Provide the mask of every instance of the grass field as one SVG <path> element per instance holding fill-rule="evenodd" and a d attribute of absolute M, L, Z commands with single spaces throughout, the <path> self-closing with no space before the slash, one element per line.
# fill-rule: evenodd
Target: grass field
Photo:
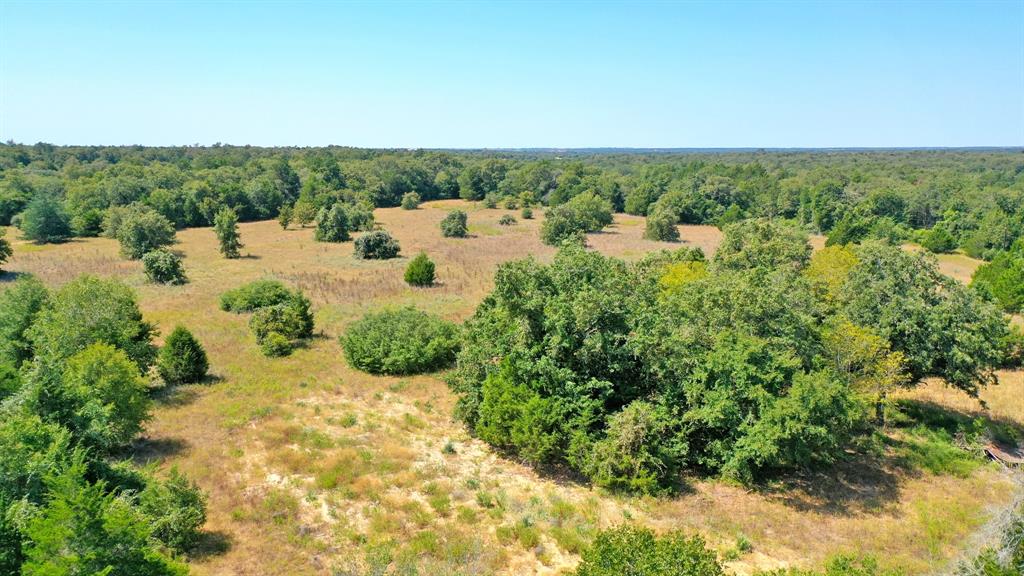
<path fill-rule="evenodd" d="M 184 387 L 161 399 L 137 451 L 137 459 L 160 468 L 179 467 L 209 493 L 209 518 L 204 545 L 191 561 L 196 575 L 363 574 L 390 565 L 392 573 L 447 574 L 555 574 L 576 564 L 578 552 L 599 528 L 630 520 L 663 529 L 680 528 L 702 532 L 739 573 L 794 564 L 813 567 L 835 552 L 854 551 L 876 554 L 885 563 L 923 573 L 943 566 L 961 552 L 969 535 L 986 521 L 992 509 L 1010 499 L 1014 485 L 998 468 L 978 461 L 951 474 L 909 468 L 886 456 L 850 463 L 753 491 L 712 480 L 690 479 L 686 493 L 670 499 L 614 497 L 564 478 L 546 476 L 502 458 L 471 437 L 452 418 L 453 397 L 439 376 L 375 377 L 348 368 L 336 340 L 349 322 L 378 307 L 410 304 L 457 321 L 468 317 L 491 286 L 497 264 L 532 254 L 546 260 L 555 252 L 538 241 L 539 220 L 521 220 L 513 227 L 498 226 L 497 219 L 509 211 L 480 209 L 454 201 L 427 203 L 418 210 L 378 209 L 377 221 L 401 241 L 402 258 L 383 262 L 354 260 L 351 245 L 313 243 L 311 229 L 282 230 L 275 221 L 241 224 L 244 258 L 228 261 L 218 255 L 212 229 L 180 230 L 175 250 L 183 254 L 190 283 L 176 288 L 146 284 L 139 263 L 121 259 L 115 241 L 97 238 L 50 247 L 16 242 L 8 271 L 33 273 L 53 287 L 84 273 L 118 277 L 136 288 L 145 317 L 166 334 L 178 323 L 187 326 L 207 348 L 214 376 L 208 384 Z M 314 303 L 318 336 L 288 358 L 263 358 L 246 326 L 247 317 L 218 310 L 218 295 L 242 283 L 270 275 L 302 289 Z M 976 402 L 932 383 L 913 394 L 919 400 L 1024 425 L 1024 374 L 1003 373 L 1002 384 L 983 393 L 991 411 L 983 414 Z M 643 218 L 617 215 L 614 227 L 589 237 L 591 247 L 630 260 L 654 249 L 679 246 L 643 240 Z M 412 290 L 401 280 L 405 263 L 422 249 L 437 263 L 438 287 Z M 470 239 L 442 239 L 437 224 L 454 205 L 470 211 Z M 681 226 L 682 240 L 712 253 L 720 237 L 716 227 Z M 972 263 L 943 258 L 942 269 L 959 278 Z M 750 552 L 734 551 L 740 537 L 753 543 Z"/>

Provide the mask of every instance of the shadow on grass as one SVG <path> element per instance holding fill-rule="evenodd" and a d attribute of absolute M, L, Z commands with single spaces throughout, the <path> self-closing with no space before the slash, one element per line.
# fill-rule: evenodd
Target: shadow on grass
<path fill-rule="evenodd" d="M 214 385 L 223 381 L 221 376 L 209 374 L 200 383 L 192 385 L 166 386 L 151 390 L 151 396 L 155 403 L 162 406 L 171 407 L 179 407 L 188 405 L 195 401 L 200 394 L 202 387 Z"/>
<path fill-rule="evenodd" d="M 207 559 L 225 554 L 231 549 L 233 542 L 232 537 L 227 533 L 220 531 L 204 531 L 199 534 L 198 540 L 194 546 L 187 555 L 190 560 L 197 561 Z"/>
<path fill-rule="evenodd" d="M 8 283 L 12 283 L 23 277 L 27 277 L 31 275 L 23 272 L 11 271 L 4 271 L 0 270 L 0 284 Z"/>
<path fill-rule="evenodd" d="M 154 438 L 142 437 L 132 442 L 131 459 L 138 466 L 145 466 L 152 463 L 160 463 L 171 457 L 184 453 L 189 447 L 188 441 L 178 438 Z"/>

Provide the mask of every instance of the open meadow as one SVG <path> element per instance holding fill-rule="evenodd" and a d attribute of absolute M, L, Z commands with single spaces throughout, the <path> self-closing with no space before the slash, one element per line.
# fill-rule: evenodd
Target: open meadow
<path fill-rule="evenodd" d="M 347 366 L 338 339 L 348 325 L 371 310 L 409 305 L 461 323 L 493 288 L 497 264 L 531 255 L 548 262 L 556 250 L 541 243 L 538 232 L 543 216 L 502 227 L 497 219 L 512 212 L 457 200 L 426 202 L 417 210 L 376 209 L 376 222 L 400 241 L 401 258 L 381 261 L 354 259 L 351 244 L 314 243 L 312 227 L 284 229 L 275 221 L 241 223 L 242 258 L 223 259 L 211 228 L 180 229 L 172 250 L 182 256 L 189 282 L 181 287 L 146 283 L 140 262 L 121 258 L 115 239 L 82 237 L 63 244 L 38 245 L 23 241 L 10 229 L 13 251 L 0 285 L 28 272 L 53 288 L 84 274 L 119 278 L 135 289 L 145 319 L 159 326 L 158 342 L 180 323 L 192 331 L 209 353 L 211 377 L 203 384 L 182 386 L 159 396 L 154 415 L 132 452 L 137 464 L 184 471 L 209 495 L 209 508 L 202 543 L 188 561 L 195 574 L 214 576 L 380 574 L 385 567 L 402 574 L 558 574 L 574 567 L 597 530 L 630 520 L 662 531 L 678 528 L 702 534 L 738 575 L 787 566 L 818 567 L 833 553 L 854 552 L 875 555 L 885 566 L 898 566 L 917 574 L 936 573 L 985 544 L 984 524 L 1022 490 L 1005 470 L 975 455 L 954 456 L 954 465 L 908 465 L 919 446 L 890 431 L 892 441 L 870 457 L 851 458 L 819 472 L 789 475 L 754 489 L 716 479 L 692 477 L 676 497 L 615 496 L 561 472 L 544 473 L 501 456 L 452 417 L 455 399 L 440 374 L 405 377 L 373 376 Z M 290 356 L 271 359 L 261 354 L 244 316 L 221 311 L 217 303 L 222 292 L 259 278 L 276 278 L 302 291 L 313 303 L 317 333 Z M 982 417 L 1024 428 L 1024 372 L 1002 371 L 999 384 L 982 391 L 988 410 L 961 392 L 933 382 L 904 395 L 916 405 L 960 417 Z M 644 240 L 644 217 L 616 214 L 613 225 L 586 238 L 591 249 L 629 260 L 679 244 Z M 437 285 L 411 289 L 402 278 L 409 259 L 423 250 L 437 263 Z M 698 246 L 710 257 L 719 243 L 720 231 L 714 226 L 679 226 L 683 246 Z M 469 212 L 469 238 L 443 238 L 437 229 L 442 218 L 456 206 Z M 943 255 L 941 271 L 964 282 L 979 262 L 962 255 Z"/>

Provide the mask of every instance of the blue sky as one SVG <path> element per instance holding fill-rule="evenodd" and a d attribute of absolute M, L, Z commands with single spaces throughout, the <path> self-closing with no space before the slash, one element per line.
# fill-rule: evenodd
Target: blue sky
<path fill-rule="evenodd" d="M 780 147 L 1023 145 L 1024 141 L 1024 2 L 651 3 L 317 2 L 0 2 L 0 140 L 69 144 L 165 144 L 342 145 L 382 147 Z"/>

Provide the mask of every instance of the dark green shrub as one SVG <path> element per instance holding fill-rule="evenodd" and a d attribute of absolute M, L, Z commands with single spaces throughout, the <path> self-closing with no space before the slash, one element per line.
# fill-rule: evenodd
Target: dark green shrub
<path fill-rule="evenodd" d="M 597 232 L 613 222 L 611 205 L 607 201 L 591 192 L 585 192 L 574 197 L 564 204 L 548 209 L 545 215 L 545 220 L 541 228 L 541 239 L 545 244 L 557 246 L 567 241 L 576 241 L 589 232 Z"/>
<path fill-rule="evenodd" d="M 405 271 L 404 278 L 407 283 L 413 286 L 429 286 L 433 285 L 435 278 L 435 265 L 425 253 L 421 253 L 414 257 L 410 262 Z"/>
<path fill-rule="evenodd" d="M 521 218 L 525 220 L 529 219 L 533 219 L 533 209 L 528 206 L 524 206 L 521 210 Z"/>
<path fill-rule="evenodd" d="M 580 563 L 575 572 L 575 576 L 721 576 L 726 574 L 717 559 L 715 552 L 707 548 L 703 539 L 697 536 L 687 538 L 680 532 L 671 532 L 663 536 L 657 536 L 649 529 L 624 525 L 599 533 L 590 549 L 584 552 Z"/>
<path fill-rule="evenodd" d="M 672 422 L 666 409 L 637 399 L 609 419 L 608 428 L 604 438 L 595 443 L 586 466 L 588 475 L 595 484 L 612 490 L 648 494 L 655 494 L 666 488 L 672 488 L 686 451 L 682 446 L 672 446 Z"/>
<path fill-rule="evenodd" d="M 6 363 L 17 368 L 32 357 L 33 351 L 28 332 L 40 311 L 49 303 L 50 294 L 41 282 L 32 276 L 20 278 L 0 293 L 0 363 Z"/>
<path fill-rule="evenodd" d="M 5 239 L 6 229 L 0 229 L 0 267 L 4 264 L 13 253 L 10 243 Z M 2 271 L 1 267 L 0 271 Z"/>
<path fill-rule="evenodd" d="M 262 343 L 269 334 L 275 333 L 291 340 L 311 337 L 314 326 L 314 322 L 310 309 L 310 301 L 300 294 L 293 294 L 286 302 L 257 309 L 250 319 L 249 325 L 258 342 Z"/>
<path fill-rule="evenodd" d="M 261 352 L 268 357 L 281 357 L 289 355 L 293 350 L 293 345 L 291 340 L 284 336 L 275 332 L 271 332 L 266 335 L 259 344 Z"/>
<path fill-rule="evenodd" d="M 921 239 L 921 245 L 930 252 L 937 253 L 949 253 L 956 249 L 957 245 L 956 238 L 947 230 L 946 226 L 940 223 L 936 225 L 926 232 Z"/>
<path fill-rule="evenodd" d="M 400 251 L 400 247 L 397 241 L 387 232 L 383 230 L 379 230 L 365 233 L 357 239 L 354 244 L 354 256 L 359 259 L 388 259 L 397 257 Z"/>
<path fill-rule="evenodd" d="M 1024 310 L 1024 241 L 1020 241 L 1009 251 L 999 252 L 991 261 L 980 266 L 972 276 L 971 285 L 992 297 L 1005 312 L 1014 313 Z"/>
<path fill-rule="evenodd" d="M 512 215 L 508 214 L 504 214 L 498 219 L 498 224 L 504 226 L 510 226 L 516 224 L 516 219 Z"/>
<path fill-rule="evenodd" d="M 402 196 L 401 204 L 401 208 L 405 210 L 414 210 L 418 208 L 421 202 L 419 194 L 412 192 L 408 192 Z"/>
<path fill-rule="evenodd" d="M 20 389 L 21 385 L 21 379 L 18 372 L 13 365 L 0 362 L 0 403 L 7 397 L 12 395 Z"/>
<path fill-rule="evenodd" d="M 209 366 L 207 356 L 203 347 L 187 329 L 178 325 L 171 333 L 166 340 L 158 355 L 157 366 L 159 373 L 167 384 L 172 385 L 195 383 L 201 382 L 206 376 Z"/>
<path fill-rule="evenodd" d="M 316 227 L 314 233 L 314 240 L 321 242 L 329 242 L 336 243 L 350 240 L 348 216 L 344 205 L 336 203 L 329 208 L 322 208 L 319 213 L 316 222 Z"/>
<path fill-rule="evenodd" d="M 220 308 L 225 311 L 240 313 L 253 311 L 260 308 L 280 304 L 289 300 L 293 294 L 284 284 L 276 280 L 265 279 L 255 281 L 231 290 L 221 295 L 220 302 Z"/>
<path fill-rule="evenodd" d="M 183 553 L 192 549 L 198 541 L 201 529 L 206 520 L 206 497 L 196 484 L 178 472 L 176 468 L 172 468 L 167 479 L 163 481 L 151 479 L 140 493 L 137 500 L 139 510 L 148 520 L 153 537 L 177 552 Z"/>
<path fill-rule="evenodd" d="M 243 246 L 238 229 L 238 215 L 232 208 L 224 208 L 217 212 L 214 221 L 214 230 L 218 240 L 221 254 L 226 258 L 231 259 L 235 259 L 240 257 L 240 250 Z"/>
<path fill-rule="evenodd" d="M 183 284 L 187 282 L 182 263 L 182 259 L 172 252 L 162 249 L 158 249 L 145 254 L 142 259 L 145 275 L 151 282 L 176 285 Z"/>
<path fill-rule="evenodd" d="M 367 314 L 364 318 L 352 324 L 341 339 L 347 361 L 352 367 L 375 374 L 416 374 L 444 368 L 453 363 L 458 346 L 458 329 L 455 325 L 440 318 L 411 308 L 403 308 Z"/>
<path fill-rule="evenodd" d="M 287 230 L 289 226 L 293 219 L 293 208 L 289 205 L 284 205 L 279 209 L 278 220 L 279 224 L 283 230 Z"/>
<path fill-rule="evenodd" d="M 487 209 L 493 209 L 497 208 L 498 202 L 498 196 L 493 193 L 486 195 L 483 200 L 483 207 Z"/>
<path fill-rule="evenodd" d="M 671 211 L 666 209 L 653 210 L 647 217 L 646 222 L 644 237 L 651 240 L 671 242 L 678 242 L 680 237 L 677 225 L 678 221 L 678 217 Z"/>
<path fill-rule="evenodd" d="M 19 226 L 25 238 L 38 243 L 56 243 L 63 242 L 70 238 L 72 234 L 69 217 L 62 204 L 56 199 L 48 195 L 39 195 L 28 203 L 24 211 L 20 215 Z"/>
<path fill-rule="evenodd" d="M 468 218 L 466 212 L 459 210 L 455 210 L 447 214 L 440 224 L 443 237 L 465 238 L 468 234 L 468 228 L 467 224 Z"/>

